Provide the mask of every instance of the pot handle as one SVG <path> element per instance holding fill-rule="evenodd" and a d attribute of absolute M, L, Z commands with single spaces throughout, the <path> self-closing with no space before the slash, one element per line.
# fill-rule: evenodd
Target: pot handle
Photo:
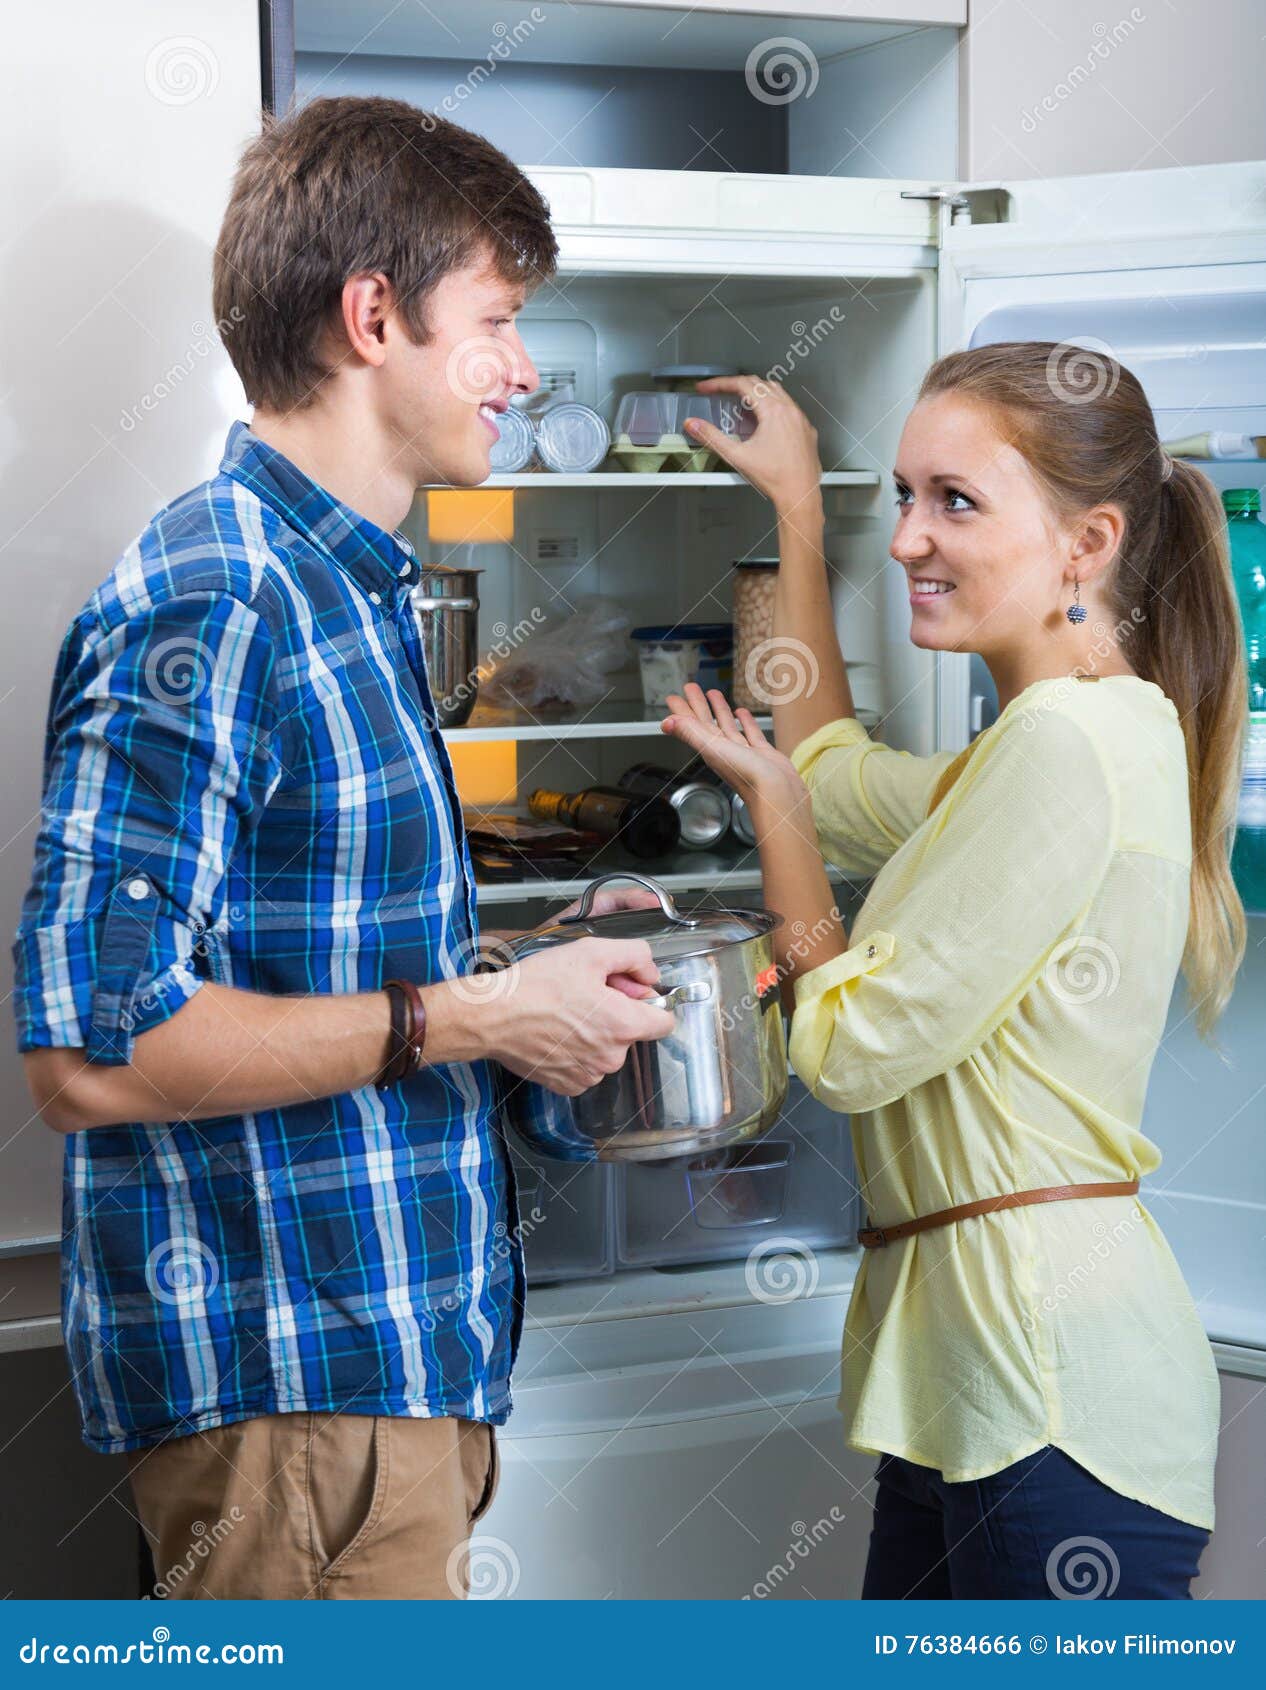
<path fill-rule="evenodd" d="M 662 994 L 638 1000 L 654 1008 L 673 1011 L 684 1003 L 697 1003 L 706 1001 L 711 997 L 712 989 L 711 982 L 706 979 L 683 983 Z"/>
<path fill-rule="evenodd" d="M 654 893 L 665 917 L 676 923 L 690 926 L 690 919 L 680 913 L 670 893 L 651 877 L 632 871 L 613 871 L 601 875 L 590 881 L 586 887 L 575 915 L 561 918 L 559 924 L 585 921 L 591 913 L 598 889 L 609 882 L 618 881 L 631 881 Z"/>

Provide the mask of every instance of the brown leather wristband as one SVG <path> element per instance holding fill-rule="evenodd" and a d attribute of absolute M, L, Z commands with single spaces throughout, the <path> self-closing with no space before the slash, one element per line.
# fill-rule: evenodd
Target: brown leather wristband
<path fill-rule="evenodd" d="M 424 1001 L 417 985 L 409 980 L 398 979 L 387 982 L 388 986 L 398 987 L 405 997 L 409 1011 L 408 1027 L 401 1059 L 400 1071 L 392 1076 L 392 1080 L 398 1080 L 416 1072 L 423 1066 L 423 1056 L 427 1027 L 427 1017 Z"/>
<path fill-rule="evenodd" d="M 411 1011 L 407 995 L 398 982 L 392 981 L 383 986 L 389 1000 L 391 1021 L 387 1057 L 373 1082 L 380 1091 L 387 1089 L 403 1075 L 406 1060 L 410 1053 L 409 1039 Z"/>

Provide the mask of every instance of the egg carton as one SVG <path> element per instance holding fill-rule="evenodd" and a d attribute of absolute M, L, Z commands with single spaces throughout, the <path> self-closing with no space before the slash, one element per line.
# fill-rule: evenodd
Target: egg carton
<path fill-rule="evenodd" d="M 664 436 L 654 445 L 636 445 L 625 435 L 616 437 L 611 450 L 611 458 L 623 469 L 632 473 L 650 474 L 662 472 L 699 473 L 712 470 L 722 461 L 717 453 L 690 441 L 684 436 Z"/>

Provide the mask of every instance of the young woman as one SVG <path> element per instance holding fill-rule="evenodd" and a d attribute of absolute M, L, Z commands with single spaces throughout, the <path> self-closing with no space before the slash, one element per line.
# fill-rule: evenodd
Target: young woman
<path fill-rule="evenodd" d="M 1170 1249 L 1135 1191 L 1161 1158 L 1140 1128 L 1146 1087 L 1180 964 L 1204 1038 L 1222 1011 L 1244 952 L 1246 922 L 1227 867 L 1247 706 L 1245 662 L 1219 503 L 1205 478 L 1163 452 L 1138 380 L 1105 358 L 1096 396 L 1061 397 L 1056 346 L 1018 342 L 951 355 L 931 368 L 899 442 L 893 558 L 910 577 L 911 639 L 922 648 L 982 654 L 997 685 L 1001 715 L 962 752 L 920 758 L 875 743 L 855 719 L 825 576 L 816 434 L 783 391 L 747 376 L 703 385 L 744 395 L 759 421 L 749 442 L 695 430 L 774 502 L 781 551 L 774 645 L 804 684 L 774 705 L 776 747 L 718 692 L 672 698 L 665 730 L 695 749 L 745 797 L 757 832 L 766 903 L 786 918 L 776 935 L 791 1021 L 790 1061 L 818 1098 L 849 1114 L 870 1229 L 844 1336 L 842 1400 L 852 1446 L 881 1456 L 865 1597 L 1187 1596 L 1212 1524 L 1219 1393 L 1210 1347 Z M 822 857 L 851 874 L 875 875 L 849 935 L 835 908 Z"/>

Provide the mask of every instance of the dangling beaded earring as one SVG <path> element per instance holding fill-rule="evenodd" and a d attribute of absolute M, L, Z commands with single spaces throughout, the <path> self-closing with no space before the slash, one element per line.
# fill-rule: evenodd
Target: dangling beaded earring
<path fill-rule="evenodd" d="M 1086 619 L 1087 613 L 1086 607 L 1081 606 L 1079 600 L 1080 582 L 1075 580 L 1075 601 L 1073 605 L 1067 608 L 1066 613 L 1067 619 L 1074 624 L 1081 624 Z"/>

